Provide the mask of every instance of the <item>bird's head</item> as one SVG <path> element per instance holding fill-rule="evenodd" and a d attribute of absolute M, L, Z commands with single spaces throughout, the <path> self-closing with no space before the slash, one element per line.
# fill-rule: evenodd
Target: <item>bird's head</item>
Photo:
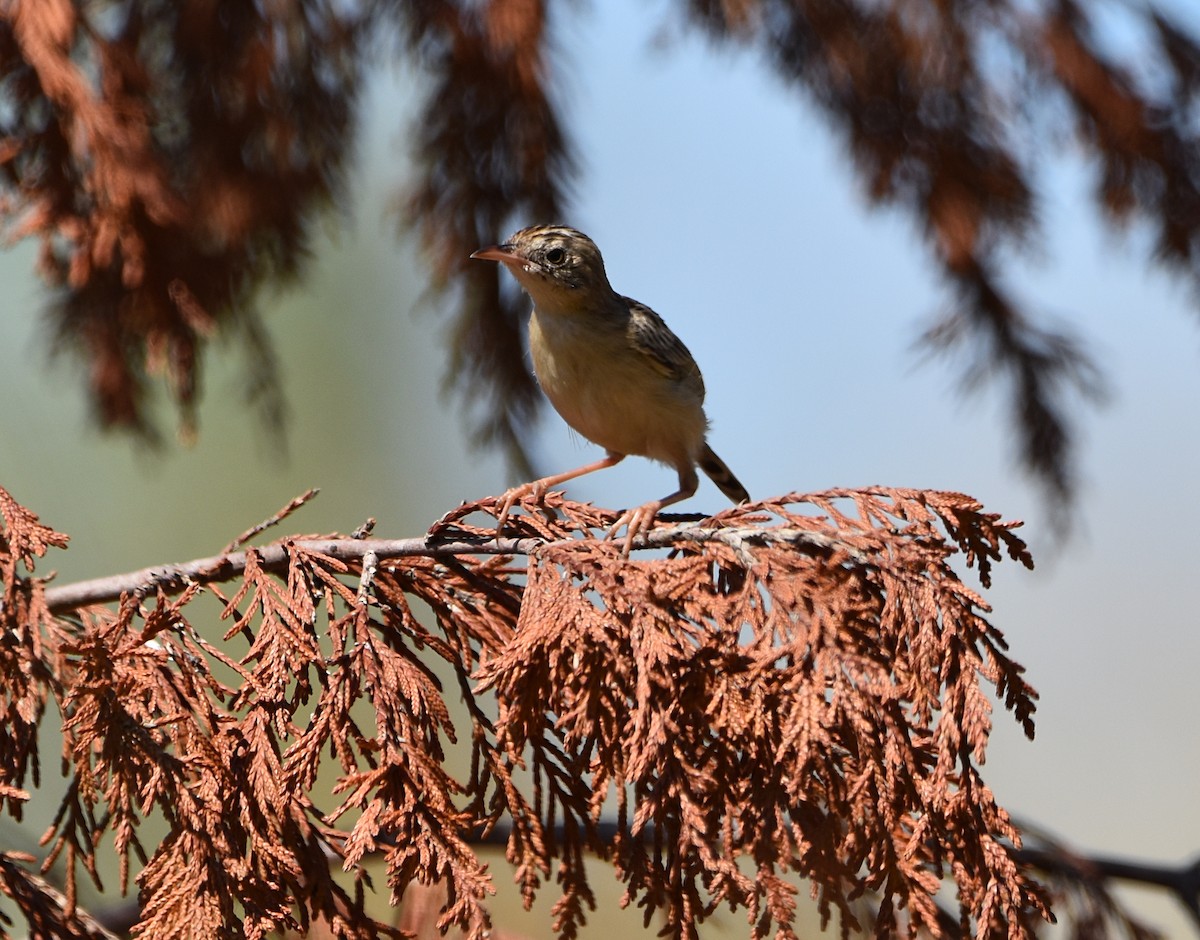
<path fill-rule="evenodd" d="M 578 230 L 563 225 L 546 225 L 521 229 L 503 243 L 476 251 L 470 256 L 475 259 L 496 261 L 506 266 L 539 307 L 570 307 L 589 299 L 594 300 L 596 292 L 611 293 L 600 251 L 590 238 Z"/>

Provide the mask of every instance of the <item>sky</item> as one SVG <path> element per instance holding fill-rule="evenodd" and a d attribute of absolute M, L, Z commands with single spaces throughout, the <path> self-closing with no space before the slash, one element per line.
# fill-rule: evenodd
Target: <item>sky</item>
<path fill-rule="evenodd" d="M 602 249 L 613 287 L 652 306 L 686 342 L 705 373 L 712 444 L 756 497 L 873 484 L 965 490 L 1007 518 L 1025 518 L 1038 568 L 1002 565 L 987 600 L 1041 700 L 1033 743 L 1001 711 L 984 773 L 1002 805 L 1083 850 L 1170 863 L 1200 855 L 1200 739 L 1193 730 L 1200 707 L 1192 534 L 1200 530 L 1196 397 L 1200 389 L 1200 312 L 1185 288 L 1148 268 L 1145 232 L 1104 232 L 1089 200 L 1090 170 L 1069 147 L 1045 155 L 1038 182 L 1045 209 L 1039 250 L 1008 265 L 1008 284 L 1031 308 L 1077 331 L 1088 342 L 1110 385 L 1108 404 L 1076 411 L 1081 479 L 1076 529 L 1062 539 L 1036 487 L 1019 472 L 1002 394 L 961 395 L 953 362 L 928 361 L 914 345 L 919 333 L 950 301 L 913 226 L 896 212 L 869 209 L 838 142 L 821 119 L 746 54 L 714 49 L 674 21 L 669 4 L 621 2 L 557 5 L 555 79 L 581 163 L 571 212 L 563 221 L 587 231 Z M 198 444 L 148 453 L 90 429 L 81 393 L 83 378 L 68 360 L 48 361 L 36 313 L 45 296 L 31 274 L 33 246 L 21 245 L 0 257 L 6 342 L 0 343 L 0 399 L 21 405 L 0 410 L 0 484 L 75 540 L 52 564 L 65 580 L 206 555 L 310 485 L 323 494 L 294 520 L 297 530 L 350 530 L 372 514 L 382 537 L 415 535 L 461 500 L 498 492 L 512 483 L 500 457 L 472 452 L 456 402 L 441 393 L 440 311 L 427 300 L 424 260 L 382 206 L 413 178 L 404 135 L 415 108 L 413 74 L 384 68 L 365 99 L 356 205 L 324 226 L 311 276 L 302 288 L 263 299 L 282 364 L 292 423 L 286 457 L 236 402 L 237 353 L 219 346 L 212 354 Z M 671 470 L 635 459 L 570 484 L 571 496 L 618 508 L 673 491 Z M 551 473 L 600 456 L 548 410 L 533 443 L 539 469 Z M 1186 935 L 1186 922 L 1171 905 L 1141 891 L 1130 900 L 1174 936 Z M 723 498 L 708 481 L 681 511 L 719 509 Z"/>

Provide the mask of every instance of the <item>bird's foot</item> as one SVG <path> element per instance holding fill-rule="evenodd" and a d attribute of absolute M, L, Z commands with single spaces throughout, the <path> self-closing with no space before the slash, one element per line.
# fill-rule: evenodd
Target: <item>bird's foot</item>
<path fill-rule="evenodd" d="M 649 532 L 658 513 L 663 505 L 663 501 L 655 500 L 624 512 L 605 536 L 606 540 L 614 539 L 622 526 L 626 526 L 626 534 L 623 541 L 622 556 L 628 557 L 632 547 L 633 540 L 638 536 Z"/>
<path fill-rule="evenodd" d="M 496 533 L 501 533 L 507 524 L 508 518 L 513 508 L 531 495 L 538 504 L 544 499 L 550 481 L 543 479 L 521 484 L 506 491 L 499 499 L 500 510 L 497 516 Z"/>

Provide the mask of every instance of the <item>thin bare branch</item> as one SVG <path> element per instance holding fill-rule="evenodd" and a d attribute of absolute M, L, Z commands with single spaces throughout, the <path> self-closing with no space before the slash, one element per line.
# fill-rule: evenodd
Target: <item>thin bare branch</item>
<path fill-rule="evenodd" d="M 221 555 L 228 554 L 235 551 L 259 534 L 267 529 L 277 525 L 319 494 L 319 488 L 310 488 L 290 501 L 275 513 L 243 532 L 222 549 Z"/>
<path fill-rule="evenodd" d="M 286 569 L 292 548 L 320 554 L 342 561 L 358 561 L 372 555 L 376 560 L 412 556 L 497 555 L 531 555 L 547 547 L 568 544 L 562 540 L 534 537 L 469 537 L 449 538 L 439 533 L 418 537 L 388 540 L 347 537 L 319 538 L 300 538 L 253 549 L 263 570 L 277 572 Z M 48 608 L 57 615 L 90 605 L 117 601 L 124 595 L 144 597 L 160 591 L 167 595 L 179 594 L 189 586 L 225 582 L 241 577 L 246 567 L 247 551 L 225 551 L 219 554 L 180 563 L 152 566 L 127 573 L 96 578 L 48 588 L 45 593 Z M 836 536 L 786 528 L 766 530 L 753 526 L 706 526 L 695 522 L 658 528 L 633 540 L 633 550 L 661 549 L 688 543 L 721 542 L 744 552 L 747 544 L 786 544 L 817 549 L 840 549 L 854 556 L 862 555 L 854 547 L 841 544 Z"/>

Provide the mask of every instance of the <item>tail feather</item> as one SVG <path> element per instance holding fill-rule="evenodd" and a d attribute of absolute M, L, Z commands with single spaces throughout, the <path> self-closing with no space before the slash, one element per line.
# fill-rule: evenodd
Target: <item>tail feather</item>
<path fill-rule="evenodd" d="M 700 467 L 722 492 L 736 504 L 750 501 L 749 494 L 727 465 L 715 453 L 706 443 L 700 455 L 698 463 Z"/>

